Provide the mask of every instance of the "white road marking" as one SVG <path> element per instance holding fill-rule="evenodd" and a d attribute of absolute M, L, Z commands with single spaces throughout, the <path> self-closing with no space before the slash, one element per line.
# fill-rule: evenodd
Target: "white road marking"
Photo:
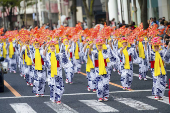
<path fill-rule="evenodd" d="M 165 97 L 164 95 L 163 100 L 158 100 L 156 101 L 162 102 L 166 104 L 170 105 L 169 102 L 169 97 Z M 147 96 L 147 98 L 149 98 L 155 100 L 155 97 L 153 96 Z"/>
<path fill-rule="evenodd" d="M 16 113 L 37 113 L 26 103 L 13 103 L 9 105 L 14 109 Z"/>
<path fill-rule="evenodd" d="M 107 105 L 101 102 L 99 102 L 96 100 L 78 100 L 81 102 L 85 104 L 95 110 L 99 112 L 120 112 L 118 110 Z"/>
<path fill-rule="evenodd" d="M 170 70 L 166 70 L 169 71 L 170 73 Z"/>
<path fill-rule="evenodd" d="M 145 92 L 152 91 L 152 89 L 147 89 L 145 90 L 140 90 L 126 91 L 110 91 L 109 94 L 118 93 L 127 93 L 140 92 Z M 62 94 L 65 96 L 69 96 L 82 95 L 96 95 L 96 93 L 71 93 L 69 94 Z M 0 97 L 0 99 L 10 99 L 23 98 L 36 98 L 34 97 L 39 98 L 35 96 L 21 96 L 19 97 Z M 48 97 L 51 95 L 43 95 Z M 164 90 L 168 90 L 170 89 L 166 89 Z"/>
<path fill-rule="evenodd" d="M 155 110 L 158 109 L 154 107 L 144 103 L 140 101 L 135 100 L 130 98 L 117 98 L 113 99 L 115 100 L 129 106 L 135 109 L 140 110 Z"/>
<path fill-rule="evenodd" d="M 138 77 L 139 77 L 139 74 L 133 73 L 133 76 Z M 148 76 L 145 77 L 148 79 L 154 79 Z"/>
<path fill-rule="evenodd" d="M 65 104 L 62 103 L 58 105 L 57 103 L 53 103 L 50 101 L 48 102 L 44 102 L 44 103 L 56 112 L 59 113 L 79 113 Z"/>

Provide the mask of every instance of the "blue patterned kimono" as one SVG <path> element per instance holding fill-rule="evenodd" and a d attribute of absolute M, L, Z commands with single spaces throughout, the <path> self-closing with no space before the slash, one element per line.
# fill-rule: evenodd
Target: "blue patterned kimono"
<path fill-rule="evenodd" d="M 24 68 L 24 72 L 26 80 L 27 83 L 32 84 L 33 84 L 34 78 L 34 69 L 32 65 L 27 65 L 25 61 Z M 21 55 L 20 55 L 22 59 L 21 60 L 25 59 L 23 57 L 23 54 L 25 58 L 25 52 L 26 46 L 23 46 L 22 48 Z M 33 46 L 31 45 L 29 45 L 30 51 L 33 51 Z M 27 51 L 27 54 L 29 57 L 28 53 Z"/>
<path fill-rule="evenodd" d="M 71 65 L 69 67 L 65 68 L 65 73 L 66 79 L 67 79 L 69 83 L 73 82 L 74 72 L 74 68 L 72 62 L 71 63 Z M 65 46 L 66 45 L 62 44 L 61 45 L 60 53 L 66 54 L 65 55 L 69 58 L 70 58 L 71 62 L 72 61 L 72 57 L 71 59 L 70 57 L 70 53 L 67 54 L 66 50 L 65 52 Z"/>
<path fill-rule="evenodd" d="M 67 54 L 61 53 L 56 53 L 57 67 L 57 75 L 54 75 L 54 77 L 50 77 L 52 76 L 48 77 L 50 78 L 49 82 L 50 92 L 50 99 L 52 102 L 59 101 L 60 101 L 64 91 L 64 86 L 62 74 L 62 66 L 63 68 L 67 68 L 71 66 L 72 66 L 72 65 L 69 59 L 66 55 Z M 49 70 L 51 69 L 51 53 L 48 53 L 47 57 L 46 55 L 46 65 Z M 50 74 L 51 76 L 51 72 L 50 70 Z"/>
<path fill-rule="evenodd" d="M 42 65 L 42 70 L 35 70 L 34 73 L 34 78 L 33 89 L 33 93 L 40 94 L 44 94 L 45 90 L 46 78 L 45 63 L 46 59 L 44 55 L 43 54 L 43 49 L 39 49 L 41 57 Z M 29 58 L 30 56 L 33 64 L 34 66 L 35 65 L 35 49 L 31 50 L 30 48 L 30 55 Z M 33 66 L 34 70 L 36 68 Z"/>
<path fill-rule="evenodd" d="M 0 46 L 0 55 L 2 58 L 3 54 L 3 43 L 1 41 Z"/>
<path fill-rule="evenodd" d="M 9 71 L 11 72 L 13 72 L 11 71 L 16 72 L 17 68 L 16 56 L 18 52 L 17 51 L 17 44 L 16 46 L 15 42 L 13 42 L 14 56 L 13 54 L 12 58 L 9 58 Z M 10 48 L 10 43 L 8 43 L 9 45 Z"/>
<path fill-rule="evenodd" d="M 88 83 L 88 88 L 93 89 L 97 90 L 96 89 L 96 75 L 95 70 L 96 69 L 92 68 L 91 67 L 90 72 L 88 72 L 86 71 Z M 84 59 L 87 65 L 88 55 L 89 49 L 88 47 L 84 53 Z M 83 48 L 83 50 L 84 50 L 84 49 Z"/>
<path fill-rule="evenodd" d="M 112 43 L 113 51 L 109 45 L 107 45 L 108 50 L 107 48 L 108 52 L 108 53 L 110 61 L 108 64 L 109 70 L 108 71 L 110 76 L 111 74 L 111 70 L 113 69 L 118 70 L 118 64 L 120 64 L 120 60 L 117 54 L 116 49 L 113 45 Z"/>
<path fill-rule="evenodd" d="M 81 59 L 81 54 L 79 51 L 79 59 L 75 59 L 75 53 L 76 47 L 76 43 L 72 43 L 71 50 L 73 57 L 72 61 L 74 69 L 74 73 L 77 73 L 81 71 L 81 62 L 80 57 Z M 80 51 L 80 45 L 78 42 L 79 49 Z"/>
<path fill-rule="evenodd" d="M 88 56 L 92 57 L 91 58 L 93 62 L 95 68 L 96 78 L 96 83 L 97 93 L 97 97 L 100 98 L 109 97 L 109 75 L 108 73 L 104 75 L 99 75 L 99 68 L 97 64 L 98 60 L 98 50 L 94 50 L 90 52 L 93 54 Z M 102 50 L 102 53 L 104 60 L 108 58 L 109 58 L 108 52 L 109 54 L 108 50 Z M 107 71 L 109 67 L 106 65 L 109 63 L 105 63 L 106 71 Z"/>
<path fill-rule="evenodd" d="M 118 41 L 115 41 L 113 47 L 113 51 L 111 52 L 116 53 L 114 54 L 118 57 L 117 60 L 118 60 L 116 64 L 113 65 L 113 71 L 119 70 L 118 71 L 119 76 L 121 73 L 120 59 L 118 56 Z M 120 49 L 120 48 L 119 47 L 119 49 Z"/>
<path fill-rule="evenodd" d="M 130 88 L 133 80 L 133 63 L 135 63 L 135 62 L 138 63 L 139 61 L 137 53 L 135 48 L 133 47 L 127 47 L 127 50 L 129 55 L 129 59 L 130 69 L 124 69 L 125 59 L 125 57 L 122 51 L 122 56 L 120 53 L 121 47 L 118 51 L 118 55 L 120 59 L 120 65 L 121 69 L 120 67 L 121 73 L 121 80 L 120 80 L 123 87 L 126 88 Z M 133 60 L 134 62 L 132 62 L 132 58 Z"/>
<path fill-rule="evenodd" d="M 145 57 L 144 59 L 139 57 L 139 61 L 140 59 L 139 64 L 139 74 L 141 77 L 142 78 L 146 78 L 147 72 L 148 72 L 149 64 L 149 58 L 148 49 L 146 50 L 145 46 L 145 42 L 143 41 L 142 43 L 143 45 Z M 147 45 L 147 48 L 149 48 L 149 45 Z M 139 50 L 138 49 L 138 51 L 139 51 Z M 139 53 L 138 54 L 139 56 Z"/>
<path fill-rule="evenodd" d="M 154 66 L 155 56 L 155 52 L 153 51 L 151 51 L 151 57 L 150 55 L 151 59 L 151 62 L 150 60 L 151 64 L 151 72 L 153 79 L 152 95 L 163 97 L 164 96 L 165 88 L 166 83 L 167 75 L 162 75 L 162 74 L 158 76 L 155 76 L 154 73 Z M 169 63 L 170 61 L 170 49 L 168 50 L 165 48 L 164 48 L 160 51 L 159 52 L 161 57 L 164 62 L 164 67 L 166 71 L 166 67 L 165 63 Z"/>

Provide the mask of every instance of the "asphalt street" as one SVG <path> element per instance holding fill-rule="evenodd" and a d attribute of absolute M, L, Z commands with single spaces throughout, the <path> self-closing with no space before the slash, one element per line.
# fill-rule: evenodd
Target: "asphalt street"
<path fill-rule="evenodd" d="M 26 113 L 64 113 L 87 113 L 108 112 L 131 113 L 170 113 L 170 106 L 168 98 L 168 94 L 169 88 L 166 89 L 165 94 L 164 100 L 159 100 L 161 101 L 154 100 L 154 95 L 153 97 L 151 92 L 152 86 L 152 78 L 150 72 L 148 72 L 148 80 L 146 81 L 138 79 L 138 65 L 134 65 L 134 74 L 132 86 L 132 91 L 126 91 L 122 90 L 120 80 L 120 75 L 116 72 L 112 72 L 109 88 L 110 90 L 110 94 L 109 101 L 105 102 L 97 102 L 97 97 L 96 93 L 90 92 L 87 91 L 87 80 L 84 74 L 75 74 L 73 84 L 65 84 L 65 89 L 64 94 L 61 100 L 62 104 L 58 105 L 54 103 L 50 102 L 49 97 L 50 91 L 47 83 L 46 82 L 45 97 L 35 97 L 35 94 L 32 93 L 32 86 L 27 86 L 25 80 L 20 76 L 18 71 L 16 74 L 10 73 L 4 75 L 5 81 L 16 91 L 10 91 L 5 85 L 5 91 L 2 93 L 0 93 L 0 113 L 13 113 L 17 112 Z M 170 77 L 170 65 L 168 65 L 167 70 L 168 80 Z M 20 96 L 16 97 L 12 92 L 17 92 Z M 85 68 L 83 64 L 81 71 L 85 73 Z M 65 81 L 65 75 L 63 70 L 63 77 Z"/>

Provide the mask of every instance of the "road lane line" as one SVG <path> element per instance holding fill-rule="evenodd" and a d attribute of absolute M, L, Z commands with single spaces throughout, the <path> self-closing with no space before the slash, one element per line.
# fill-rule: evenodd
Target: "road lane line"
<path fill-rule="evenodd" d="M 150 105 L 144 103 L 140 101 L 135 100 L 130 98 L 114 98 L 113 96 L 114 100 L 115 100 L 119 102 L 129 106 L 135 109 L 140 110 L 155 110 L 158 109 Z"/>
<path fill-rule="evenodd" d="M 12 87 L 4 80 L 4 84 L 16 97 L 20 97 L 21 95 Z"/>
<path fill-rule="evenodd" d="M 170 105 L 169 102 L 169 97 L 165 97 L 164 95 L 163 100 L 158 100 L 156 101 L 162 102 L 166 104 Z M 155 97 L 153 96 L 147 96 L 147 98 L 149 98 L 155 100 Z"/>
<path fill-rule="evenodd" d="M 14 103 L 9 105 L 14 109 L 16 113 L 38 113 L 34 111 L 31 106 L 30 106 L 26 103 Z"/>
<path fill-rule="evenodd" d="M 105 104 L 101 102 L 99 102 L 96 100 L 78 100 L 81 102 L 85 104 L 95 110 L 99 112 L 118 112 L 120 111 L 116 109 Z"/>
<path fill-rule="evenodd" d="M 139 74 L 133 73 L 133 76 L 138 77 L 139 77 Z M 148 79 L 154 79 L 148 76 L 145 77 Z"/>
<path fill-rule="evenodd" d="M 123 91 L 110 91 L 109 94 L 118 93 L 128 93 L 141 92 L 145 92 L 152 91 L 152 89 L 149 89 L 145 90 L 133 90 L 133 92 Z M 63 94 L 63 96 L 70 96 L 83 95 L 94 95 L 92 94 L 96 95 L 96 93 L 71 93 L 69 94 Z M 21 96 L 19 97 L 0 97 L 0 99 L 11 99 L 24 98 L 32 98 L 36 97 L 37 98 L 36 96 Z M 45 97 L 49 97 L 51 95 L 44 95 Z M 170 89 L 165 89 L 168 90 Z"/>
<path fill-rule="evenodd" d="M 53 103 L 50 101 L 48 102 L 44 102 L 44 103 L 56 112 L 59 113 L 79 113 L 65 104 L 62 103 L 58 105 L 57 103 Z"/>
<path fill-rule="evenodd" d="M 123 86 L 110 82 L 109 83 L 109 84 L 120 88 L 123 88 Z M 85 73 L 81 72 L 79 73 L 86 76 L 87 76 Z M 135 91 L 132 89 L 126 89 L 129 91 Z"/>

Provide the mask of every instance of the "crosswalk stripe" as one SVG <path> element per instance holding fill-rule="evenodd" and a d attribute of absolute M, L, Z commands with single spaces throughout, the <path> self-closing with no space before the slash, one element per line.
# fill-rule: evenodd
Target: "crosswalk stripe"
<path fill-rule="evenodd" d="M 58 105 L 57 103 L 53 103 L 51 101 L 47 102 L 43 102 L 57 113 L 79 113 L 65 104 L 63 103 L 62 103 Z"/>
<path fill-rule="evenodd" d="M 129 98 L 117 98 L 113 99 L 115 100 L 129 106 L 135 109 L 140 110 L 154 110 L 158 109 L 154 107 L 139 101 Z"/>
<path fill-rule="evenodd" d="M 30 107 L 27 103 L 13 103 L 9 105 L 14 109 L 16 113 L 37 113 L 32 109 L 31 105 Z"/>
<path fill-rule="evenodd" d="M 165 97 L 164 95 L 163 100 L 158 100 L 156 101 L 162 102 L 166 104 L 170 105 L 169 102 L 169 97 Z M 155 97 L 153 96 L 147 96 L 147 98 L 154 99 L 155 101 Z"/>
<path fill-rule="evenodd" d="M 139 77 L 139 74 L 133 73 L 133 76 L 138 77 Z M 148 79 L 153 79 L 151 77 L 147 76 L 145 77 Z"/>
<path fill-rule="evenodd" d="M 107 105 L 101 102 L 99 102 L 96 100 L 78 100 L 81 102 L 85 104 L 95 110 L 99 112 L 120 112 L 118 110 Z"/>

